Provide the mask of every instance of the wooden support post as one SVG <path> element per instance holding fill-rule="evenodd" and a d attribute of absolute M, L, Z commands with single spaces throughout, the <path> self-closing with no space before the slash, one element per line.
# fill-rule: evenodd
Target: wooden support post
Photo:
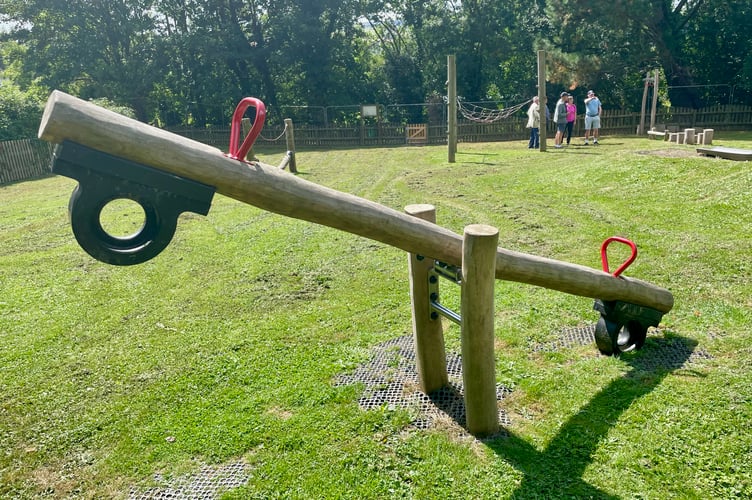
<path fill-rule="evenodd" d="M 243 138 L 247 136 L 251 129 L 252 125 L 249 118 L 245 117 L 241 119 L 241 128 L 243 137 L 240 142 L 242 143 Z M 251 161 L 258 161 L 253 150 L 252 146 L 246 155 L 246 158 Z"/>
<path fill-rule="evenodd" d="M 288 163 L 289 171 L 292 173 L 298 173 L 296 165 L 295 149 L 294 134 L 294 129 L 292 120 L 288 118 L 284 120 L 285 126 L 285 133 L 287 153 L 290 159 Z"/>
<path fill-rule="evenodd" d="M 539 145 L 539 151 L 544 152 L 546 151 L 546 145 L 547 129 L 548 123 L 546 117 L 547 100 L 546 93 L 546 70 L 545 66 L 546 60 L 546 50 L 539 50 L 537 53 L 537 68 L 539 107 L 540 112 Z"/>
<path fill-rule="evenodd" d="M 447 95 L 448 117 L 447 115 L 448 135 L 448 163 L 455 163 L 455 158 L 457 146 L 457 100 L 456 77 L 456 55 L 448 55 L 447 70 L 448 78 L 447 82 L 448 88 Z"/>
<path fill-rule="evenodd" d="M 655 126 L 656 114 L 659 86 L 659 70 L 654 70 L 653 87 L 652 104 L 651 108 L 650 121 L 650 127 L 651 129 Z"/>
<path fill-rule="evenodd" d="M 442 324 L 440 317 L 432 317 L 430 304 L 429 279 L 430 273 L 433 266 L 433 259 L 408 252 L 409 280 L 410 293 L 412 308 L 412 321 L 417 369 L 421 390 L 427 394 L 448 385 L 448 376 L 446 366 L 446 358 Z M 427 204 L 408 205 L 405 209 L 405 213 L 435 224 L 435 206 Z"/>
<path fill-rule="evenodd" d="M 644 135 L 646 131 L 645 129 L 646 109 L 647 99 L 650 82 L 650 76 L 647 72 L 644 82 L 644 88 L 642 100 L 641 105 L 641 109 L 640 122 L 638 126 L 637 133 L 638 137 Z"/>
<path fill-rule="evenodd" d="M 461 334 L 463 374 L 467 428 L 475 436 L 489 435 L 497 432 L 499 427 L 496 388 L 494 346 L 494 280 L 495 256 L 498 239 L 498 230 L 493 227 L 481 224 L 466 226 L 464 233 L 463 248 L 461 314 L 462 319 Z"/>

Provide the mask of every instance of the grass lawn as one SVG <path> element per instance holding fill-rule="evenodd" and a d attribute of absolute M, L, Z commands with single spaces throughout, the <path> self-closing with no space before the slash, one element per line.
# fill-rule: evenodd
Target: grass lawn
<path fill-rule="evenodd" d="M 459 144 L 456 163 L 448 164 L 446 146 L 299 151 L 297 158 L 301 178 L 402 210 L 406 204 L 435 204 L 438 223 L 460 234 L 467 224 L 482 223 L 499 227 L 501 247 L 600 269 L 600 243 L 609 236 L 624 236 L 638 243 L 639 257 L 624 274 L 668 288 L 676 302 L 641 350 L 617 358 L 601 356 L 593 345 L 572 345 L 546 350 L 565 330 L 594 324 L 593 300 L 518 283 L 496 281 L 496 380 L 511 391 L 499 404 L 508 419 L 502 435 L 477 441 L 452 422 L 416 429 L 412 410 L 387 404 L 366 411 L 358 405 L 364 386 L 335 382 L 368 362 L 380 344 L 412 334 L 405 252 L 330 228 L 272 214 L 217 194 L 207 217 L 184 213 L 172 244 L 156 258 L 138 266 L 114 267 L 93 260 L 75 243 L 67 218 L 67 200 L 76 182 L 61 176 L 0 187 L 0 498 L 142 498 L 238 463 L 244 479 L 223 494 L 228 498 L 731 498 L 752 496 L 752 335 L 752 169 L 748 163 L 695 156 L 693 148 L 644 139 L 605 136 L 599 146 L 575 146 L 543 153 L 526 149 L 526 142 Z M 715 144 L 752 149 L 752 133 L 719 132 Z M 127 202 L 107 215 L 116 227 L 138 224 L 139 216 Z M 447 351 L 460 351 L 458 326 L 445 324 Z M 283 152 L 259 150 L 260 160 L 277 165 Z M 445 285 L 447 302 L 458 301 L 456 291 Z M 622 249 L 616 246 L 610 259 L 618 262 Z"/>

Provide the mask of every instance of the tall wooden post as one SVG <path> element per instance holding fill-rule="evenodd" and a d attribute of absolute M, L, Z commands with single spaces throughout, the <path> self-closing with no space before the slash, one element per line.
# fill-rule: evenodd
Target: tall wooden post
<path fill-rule="evenodd" d="M 645 128 L 646 108 L 647 99 L 650 82 L 650 75 L 651 74 L 647 73 L 644 82 L 644 88 L 642 100 L 641 105 L 641 110 L 640 121 L 637 130 L 637 135 L 640 136 L 644 135 L 646 132 Z"/>
<path fill-rule="evenodd" d="M 497 432 L 499 427 L 496 390 L 494 346 L 494 288 L 495 280 L 493 276 L 495 255 L 498 242 L 498 230 L 492 226 L 478 224 L 467 226 L 464 230 L 462 272 L 461 321 L 461 345 L 467 428 L 475 436 L 489 435 Z"/>
<path fill-rule="evenodd" d="M 288 166 L 291 173 L 297 173 L 296 163 L 295 152 L 294 129 L 292 120 L 288 118 L 284 120 L 285 126 L 285 134 L 286 142 L 287 154 L 289 158 Z"/>
<path fill-rule="evenodd" d="M 447 62 L 447 73 L 448 77 L 447 84 L 448 88 L 447 93 L 448 116 L 447 120 L 448 128 L 448 163 L 455 163 L 455 158 L 457 146 L 457 100 L 456 77 L 456 55 L 449 55 Z"/>
<path fill-rule="evenodd" d="M 545 67 L 546 61 L 546 50 L 539 50 L 537 53 L 538 93 L 540 112 L 540 132 L 539 151 L 546 151 L 547 124 L 546 113 L 547 104 L 546 91 L 546 71 Z"/>
<path fill-rule="evenodd" d="M 651 129 L 655 126 L 656 112 L 657 103 L 659 86 L 659 70 L 655 68 L 654 72 L 653 85 L 652 108 L 651 107 L 650 125 Z"/>
<path fill-rule="evenodd" d="M 421 390 L 427 394 L 448 385 L 448 376 L 446 366 L 446 358 L 442 324 L 440 317 L 432 317 L 430 302 L 429 280 L 430 272 L 433 266 L 433 259 L 408 252 L 409 284 L 412 307 L 412 321 L 417 369 Z M 405 213 L 432 223 L 436 222 L 436 213 L 434 205 L 424 204 L 417 204 L 405 206 Z"/>

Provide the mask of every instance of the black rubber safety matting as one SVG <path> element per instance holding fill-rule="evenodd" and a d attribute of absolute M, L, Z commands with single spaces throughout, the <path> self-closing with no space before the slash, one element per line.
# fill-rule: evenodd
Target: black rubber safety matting
<path fill-rule="evenodd" d="M 461 357 L 452 353 L 447 353 L 447 371 L 450 381 L 449 387 L 427 394 L 420 390 L 415 360 L 415 354 L 412 336 L 403 336 L 379 344 L 373 350 L 373 358 L 367 363 L 357 368 L 354 372 L 339 376 L 335 381 L 335 385 L 348 385 L 361 383 L 365 386 L 363 395 L 359 400 L 360 407 L 367 410 L 382 407 L 408 409 L 414 416 L 411 422 L 414 427 L 424 429 L 432 427 L 439 421 L 444 422 L 453 421 L 463 428 L 467 427 L 463 391 Z M 501 385 L 497 385 L 496 392 L 497 401 L 500 401 L 512 391 Z M 504 410 L 499 407 L 499 425 L 510 425 L 510 419 Z"/>
<path fill-rule="evenodd" d="M 132 488 L 128 496 L 129 500 L 202 500 L 219 498 L 223 492 L 245 485 L 250 477 L 251 467 L 242 461 L 238 461 L 219 466 L 203 465 L 198 473 L 187 476 L 182 476 L 168 480 L 160 474 L 155 475 L 154 479 L 157 486 L 142 490 Z"/>
<path fill-rule="evenodd" d="M 430 428 L 438 420 L 446 421 L 446 416 L 464 428 L 466 423 L 463 394 L 461 356 L 447 352 L 447 370 L 450 380 L 450 386 L 430 394 L 425 394 L 420 390 L 416 368 L 413 336 L 403 336 L 379 344 L 373 350 L 372 359 L 352 372 L 337 377 L 335 385 L 364 384 L 364 390 L 359 402 L 360 407 L 367 410 L 383 407 L 408 409 L 414 412 L 412 426 L 422 429 Z M 662 337 L 659 330 L 651 329 L 644 348 L 629 355 L 629 363 L 638 371 L 649 371 L 660 369 L 675 370 L 704 359 L 712 359 L 711 355 L 691 344 L 687 339 Z M 559 331 L 551 341 L 533 344 L 529 347 L 534 352 L 556 351 L 590 344 L 595 351 L 595 324 L 585 326 L 565 328 Z M 497 401 L 501 401 L 512 392 L 509 388 L 497 384 Z M 500 407 L 499 412 L 499 422 L 501 426 L 511 424 L 508 415 Z"/>
<path fill-rule="evenodd" d="M 678 337 L 663 337 L 661 331 L 657 329 L 649 329 L 645 346 L 630 355 L 630 363 L 637 369 L 648 371 L 659 369 L 665 369 L 672 370 L 679 369 L 706 359 L 713 359 L 707 351 L 692 344 L 691 340 Z M 586 345 L 592 345 L 593 349 L 597 349 L 595 345 L 595 324 L 586 326 L 565 328 L 556 333 L 554 340 L 541 343 L 533 343 L 530 349 L 534 352 L 549 352 Z"/>

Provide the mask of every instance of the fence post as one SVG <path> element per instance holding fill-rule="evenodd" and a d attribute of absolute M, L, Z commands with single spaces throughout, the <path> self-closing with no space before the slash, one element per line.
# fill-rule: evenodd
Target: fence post
<path fill-rule="evenodd" d="M 448 385 L 448 376 L 446 366 L 446 357 L 442 325 L 440 316 L 432 317 L 430 303 L 429 280 L 434 260 L 408 252 L 409 278 L 410 295 L 412 306 L 412 318 L 417 371 L 421 390 L 427 394 Z M 435 206 L 427 204 L 416 204 L 405 207 L 405 213 L 435 224 Z"/>
<path fill-rule="evenodd" d="M 461 344 L 467 428 L 474 435 L 491 435 L 499 430 L 496 391 L 494 344 L 494 292 L 496 257 L 498 241 L 498 229 L 487 225 L 477 224 L 465 227 L 463 243 L 461 307 Z"/>

